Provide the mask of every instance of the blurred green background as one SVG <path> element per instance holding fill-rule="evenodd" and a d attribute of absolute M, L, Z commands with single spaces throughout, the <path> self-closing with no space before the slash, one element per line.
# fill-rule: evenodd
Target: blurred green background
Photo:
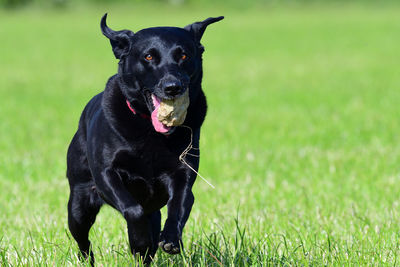
<path fill-rule="evenodd" d="M 101 16 L 108 11 L 108 25 L 115 30 L 126 28 L 134 31 L 151 26 L 181 26 L 213 16 L 225 15 L 225 20 L 209 26 L 201 42 L 205 45 L 203 87 L 209 103 L 209 110 L 202 132 L 200 173 L 216 186 L 215 191 L 199 178 L 194 187 L 196 201 L 184 233 L 185 253 L 181 256 L 170 256 L 158 251 L 154 266 L 188 265 L 193 266 L 326 265 L 397 266 L 399 257 L 400 153 L 399 139 L 400 67 L 400 4 L 395 1 L 207 1 L 81 1 L 0 0 L 0 266 L 36 265 L 77 266 L 77 246 L 68 232 L 66 206 L 69 190 L 66 178 L 66 149 L 76 129 L 81 111 L 90 98 L 102 90 L 108 78 L 116 72 L 117 64 L 108 41 L 100 32 L 99 24 Z M 122 266 L 133 263 L 129 251 L 124 219 L 110 207 L 103 207 L 90 234 L 99 266 Z"/>

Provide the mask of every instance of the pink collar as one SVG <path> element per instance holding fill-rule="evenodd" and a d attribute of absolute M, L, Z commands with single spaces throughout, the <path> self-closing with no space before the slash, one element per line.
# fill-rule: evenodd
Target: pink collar
<path fill-rule="evenodd" d="M 133 114 L 137 115 L 137 113 L 134 108 L 133 108 L 128 100 L 126 100 L 127 105 L 130 110 L 131 110 Z M 141 113 L 143 114 L 140 114 L 141 117 L 145 119 L 151 120 L 151 117 L 148 115 Z"/>

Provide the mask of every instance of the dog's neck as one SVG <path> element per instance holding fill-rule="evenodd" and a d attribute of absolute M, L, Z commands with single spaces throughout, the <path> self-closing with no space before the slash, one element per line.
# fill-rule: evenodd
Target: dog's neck
<path fill-rule="evenodd" d="M 141 129 L 152 131 L 152 125 L 150 121 L 137 114 L 141 114 L 148 115 L 142 112 L 143 106 L 139 110 L 137 106 L 134 106 L 136 115 L 132 112 L 127 104 L 127 100 L 123 93 L 117 80 L 117 76 L 112 76 L 109 80 L 104 91 L 102 102 L 102 107 L 104 111 L 104 114 L 111 127 L 121 134 L 125 136 L 130 136 L 135 135 L 136 131 L 134 131 L 133 126 L 139 124 Z M 131 106 L 134 103 L 130 102 Z"/>
<path fill-rule="evenodd" d="M 148 115 L 143 113 L 139 114 L 137 112 L 131 103 L 127 100 L 126 99 L 126 103 L 128 107 L 134 115 L 138 115 L 145 119 L 150 120 L 151 120 L 151 116 Z"/>

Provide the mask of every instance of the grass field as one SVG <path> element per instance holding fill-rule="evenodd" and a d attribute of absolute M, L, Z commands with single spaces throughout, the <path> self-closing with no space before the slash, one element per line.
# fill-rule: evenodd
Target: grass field
<path fill-rule="evenodd" d="M 271 7 L 246 9 L 167 7 L 145 6 L 81 7 L 58 10 L 40 9 L 0 12 L 0 266 L 34 266 L 38 265 L 73 266 L 78 265 L 77 248 L 68 231 L 66 206 L 69 190 L 65 175 L 67 146 L 77 126 L 79 115 L 87 101 L 104 87 L 106 81 L 117 69 L 107 39 L 100 34 L 99 21 L 103 13 L 109 12 L 108 24 L 114 29 L 129 28 L 133 30 L 159 25 L 183 25 L 211 16 L 226 15 L 226 20 L 209 27 L 203 39 L 205 47 L 203 87 L 209 101 L 209 110 L 201 138 L 202 155 L 200 173 L 215 185 L 215 191 L 199 178 L 194 187 L 196 201 L 184 233 L 185 255 L 171 256 L 158 251 L 154 266 L 186 265 L 191 266 L 248 266 L 289 265 L 399 266 L 400 256 L 400 108 L 400 5 L 377 6 L 356 4 L 343 6 L 318 4 L 310 6 Z M 135 266 L 129 253 L 125 222 L 117 212 L 104 206 L 90 234 L 98 266 Z"/>

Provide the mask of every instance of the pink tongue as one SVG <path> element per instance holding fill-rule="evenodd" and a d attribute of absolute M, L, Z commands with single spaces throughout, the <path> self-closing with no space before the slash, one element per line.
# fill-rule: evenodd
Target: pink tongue
<path fill-rule="evenodd" d="M 153 126 L 156 131 L 161 133 L 165 133 L 169 131 L 170 129 L 170 127 L 166 126 L 159 121 L 157 117 L 158 111 L 158 110 L 160 107 L 160 102 L 158 98 L 153 95 L 152 96 L 153 104 L 155 108 L 151 115 L 151 118 Z"/>

